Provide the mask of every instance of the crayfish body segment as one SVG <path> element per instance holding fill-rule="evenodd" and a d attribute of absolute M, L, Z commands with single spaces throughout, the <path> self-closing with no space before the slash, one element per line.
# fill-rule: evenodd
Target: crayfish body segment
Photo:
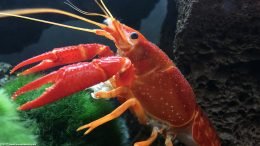
<path fill-rule="evenodd" d="M 45 53 L 22 62 L 13 68 L 11 72 L 12 73 L 27 65 L 41 61 L 41 63 L 21 73 L 23 75 L 45 70 L 52 67 L 62 65 L 71 64 L 38 79 L 22 87 L 15 92 L 13 96 L 14 99 L 24 93 L 37 88 L 46 83 L 54 83 L 40 97 L 21 106 L 19 110 L 27 110 L 40 107 L 58 100 L 79 91 L 83 90 L 101 82 L 108 81 L 112 84 L 113 89 L 109 91 L 100 91 L 94 94 L 99 98 L 118 98 L 122 104 L 111 113 L 95 121 L 80 127 L 78 130 L 88 129 L 84 134 L 87 134 L 97 127 L 105 123 L 118 117 L 128 109 L 131 109 L 138 119 L 141 124 L 148 124 L 151 118 L 167 126 L 159 127 L 154 125 L 153 131 L 150 138 L 144 141 L 135 143 L 135 146 L 148 146 L 155 140 L 158 134 L 164 134 L 166 139 L 164 143 L 168 146 L 173 146 L 172 141 L 175 137 L 179 139 L 188 146 L 221 146 L 220 141 L 212 125 L 196 103 L 195 96 L 191 87 L 187 81 L 178 69 L 165 53 L 161 51 L 158 47 L 150 42 L 139 32 L 121 23 L 115 19 L 101 0 L 101 3 L 98 3 L 102 10 L 105 14 L 92 13 L 88 15 L 101 16 L 106 18 L 106 25 L 64 11 L 53 9 L 34 9 L 16 10 L 0 12 L 0 15 L 17 17 L 84 31 L 94 33 L 98 35 L 103 36 L 114 42 L 117 49 L 117 56 L 106 46 L 99 44 L 86 44 L 61 48 Z M 101 29 L 94 29 L 94 30 L 65 25 L 38 19 L 22 16 L 22 14 L 47 13 L 56 13 L 76 18 L 95 25 Z M 92 59 L 97 56 L 100 58 L 90 62 L 83 62 Z"/>

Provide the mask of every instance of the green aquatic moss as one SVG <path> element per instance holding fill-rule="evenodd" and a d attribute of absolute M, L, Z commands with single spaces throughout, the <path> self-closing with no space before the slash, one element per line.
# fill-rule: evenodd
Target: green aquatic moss
<path fill-rule="evenodd" d="M 124 120 L 120 119 L 114 120 L 110 122 L 100 126 L 93 130 L 89 135 L 83 136 L 84 131 L 80 132 L 76 132 L 76 129 L 81 126 L 99 118 L 111 112 L 115 108 L 113 103 L 110 101 L 101 99 L 97 100 L 92 98 L 89 91 L 82 91 L 72 95 L 56 102 L 39 108 L 27 111 L 20 111 L 20 116 L 26 119 L 31 119 L 37 123 L 38 131 L 34 134 L 39 135 L 38 145 L 62 145 L 67 146 L 71 145 L 98 146 L 110 146 L 125 146 L 129 144 L 127 142 L 128 138 L 127 129 Z M 29 82 L 40 76 L 38 75 L 31 75 L 18 77 L 15 80 L 11 81 L 4 86 L 4 88 L 9 95 L 14 92 L 20 87 Z M 28 92 L 18 97 L 15 102 L 20 105 L 37 97 L 41 95 L 49 85 L 44 85 L 44 86 L 36 90 Z"/>
<path fill-rule="evenodd" d="M 8 95 L 5 93 L 3 89 L 0 89 L 0 145 L 5 144 L 36 144 L 36 137 L 33 133 L 33 129 L 38 129 L 32 125 L 31 124 L 29 128 L 29 123 L 33 123 L 32 122 L 27 120 L 25 121 L 20 118 L 16 110 L 17 105 L 10 100 Z"/>

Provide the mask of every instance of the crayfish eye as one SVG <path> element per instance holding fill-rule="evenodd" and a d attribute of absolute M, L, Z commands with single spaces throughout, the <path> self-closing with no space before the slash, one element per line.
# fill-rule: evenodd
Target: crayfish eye
<path fill-rule="evenodd" d="M 130 34 L 130 38 L 134 40 L 137 39 L 138 39 L 138 34 L 135 32 L 134 32 Z"/>

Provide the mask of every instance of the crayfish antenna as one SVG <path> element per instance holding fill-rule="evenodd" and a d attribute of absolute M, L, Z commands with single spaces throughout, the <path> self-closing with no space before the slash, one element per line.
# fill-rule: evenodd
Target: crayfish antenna
<path fill-rule="evenodd" d="M 102 1 L 104 0 L 100 0 L 100 4 L 98 1 L 99 0 L 95 0 L 96 3 L 100 8 L 106 15 L 107 16 L 113 19 L 115 18 L 113 16 L 107 7 L 106 6 L 104 2 Z"/>
<path fill-rule="evenodd" d="M 109 16 L 97 13 L 92 13 L 84 11 L 79 8 L 73 4 L 70 0 L 66 0 L 66 2 L 64 2 L 65 4 L 69 6 L 73 9 L 84 15 L 91 16 L 100 16 L 106 19 L 110 17 Z"/>
<path fill-rule="evenodd" d="M 107 25 L 100 23 L 96 22 L 86 18 L 76 15 L 72 13 L 56 9 L 46 8 L 33 8 L 31 9 L 24 9 L 12 10 L 0 11 L 0 18 L 9 17 L 15 17 L 29 20 L 44 23 L 49 24 L 71 29 L 83 31 L 87 32 L 96 33 L 96 30 L 94 29 L 90 29 L 73 26 L 68 25 L 54 22 L 40 19 L 24 16 L 21 15 L 30 14 L 49 13 L 52 13 L 64 15 L 74 18 L 75 18 L 82 21 L 87 22 L 91 24 L 95 25 L 101 28 L 107 27 L 105 26 Z"/>

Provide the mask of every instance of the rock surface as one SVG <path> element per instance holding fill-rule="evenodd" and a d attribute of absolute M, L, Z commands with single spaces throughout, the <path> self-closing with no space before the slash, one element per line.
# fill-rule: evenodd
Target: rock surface
<path fill-rule="evenodd" d="M 223 146 L 253 146 L 260 145 L 260 67 L 260 1 L 248 0 L 177 0 L 178 8 L 178 18 L 177 29 L 174 44 L 175 52 L 174 50 L 175 61 L 177 65 L 182 71 L 193 87 L 197 96 L 197 100 L 212 121 L 217 130 L 222 141 Z"/>
<path fill-rule="evenodd" d="M 8 74 L 9 74 L 9 72 L 12 66 L 10 64 L 2 62 L 0 62 L 0 87 L 4 85 L 3 84 L 7 81 L 8 81 L 9 77 L 10 78 Z"/>

